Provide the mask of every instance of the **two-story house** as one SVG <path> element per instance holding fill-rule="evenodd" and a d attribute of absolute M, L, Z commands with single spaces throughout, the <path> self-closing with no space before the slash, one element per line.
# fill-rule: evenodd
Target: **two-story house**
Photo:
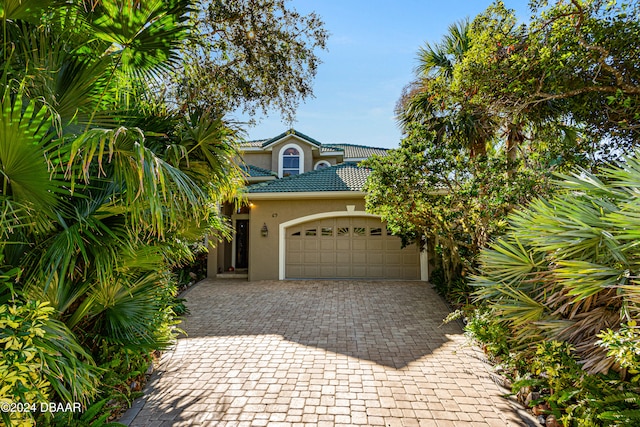
<path fill-rule="evenodd" d="M 236 232 L 231 242 L 221 241 L 209 252 L 208 269 L 210 277 L 231 272 L 247 274 L 249 280 L 273 280 L 314 278 L 341 279 L 357 278 L 372 279 L 428 280 L 428 255 L 414 244 L 402 248 L 400 239 L 390 233 L 378 216 L 366 212 L 363 187 L 370 170 L 357 166 L 359 162 L 373 155 L 385 155 L 386 149 L 346 144 L 324 144 L 292 129 L 271 139 L 246 142 L 240 147 L 247 175 L 246 195 L 249 205 L 237 210 L 230 206 L 223 206 L 223 213 L 231 219 Z"/>

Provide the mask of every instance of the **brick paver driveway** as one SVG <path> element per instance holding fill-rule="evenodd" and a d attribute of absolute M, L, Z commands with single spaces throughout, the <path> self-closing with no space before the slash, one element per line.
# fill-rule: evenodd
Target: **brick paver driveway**
<path fill-rule="evenodd" d="M 525 425 L 493 381 L 479 351 L 468 344 L 457 324 L 441 325 L 448 308 L 427 284 L 420 282 L 320 281 L 249 282 L 229 281 L 203 281 L 185 295 L 190 313 L 183 325 L 189 336 L 180 338 L 174 351 L 165 353 L 159 372 L 147 387 L 145 398 L 137 404 L 139 410 L 131 426 L 221 425 L 270 425 L 503 426 Z"/>

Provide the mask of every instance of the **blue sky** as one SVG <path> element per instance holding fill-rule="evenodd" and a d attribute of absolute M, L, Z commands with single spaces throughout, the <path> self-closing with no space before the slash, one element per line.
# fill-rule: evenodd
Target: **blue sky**
<path fill-rule="evenodd" d="M 313 85 L 315 97 L 300 105 L 293 128 L 323 143 L 346 143 L 393 148 L 399 145 L 401 134 L 394 118 L 394 107 L 404 86 L 412 80 L 418 48 L 426 42 L 439 42 L 450 24 L 466 17 L 472 18 L 491 4 L 491 0 L 400 0 L 394 1 L 372 0 L 291 0 L 288 4 L 304 14 L 314 10 L 321 16 L 330 35 L 327 50 L 320 52 L 322 62 Z M 265 116 L 258 114 L 259 125 L 248 129 L 248 139 L 270 138 L 286 130 L 288 126 L 275 111 Z M 504 0 L 506 7 L 515 9 L 519 18 L 525 21 L 529 19 L 528 0 Z"/>

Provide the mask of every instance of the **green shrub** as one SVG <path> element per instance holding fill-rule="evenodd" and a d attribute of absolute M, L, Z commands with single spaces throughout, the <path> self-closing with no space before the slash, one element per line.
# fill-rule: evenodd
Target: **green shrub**
<path fill-rule="evenodd" d="M 549 404 L 552 413 L 567 426 L 637 426 L 640 422 L 640 388 L 622 379 L 618 373 L 612 372 L 605 374 L 589 374 L 584 371 L 574 353 L 574 349 L 567 343 L 555 341 L 547 341 L 539 343 L 526 380 L 514 382 L 514 392 L 525 386 L 535 386 L 541 391 L 541 399 Z"/>
<path fill-rule="evenodd" d="M 49 401 L 52 394 L 52 387 L 44 373 L 44 362 L 34 342 L 34 338 L 45 336 L 44 326 L 54 310 L 46 303 L 31 302 L 23 305 L 0 305 L 0 385 L 0 403 L 5 404 L 35 405 L 29 411 L 17 410 L 9 412 L 1 411 L 2 421 L 7 425 L 29 426 L 34 424 L 33 414 L 41 404 Z"/>
<path fill-rule="evenodd" d="M 473 312 L 467 319 L 467 323 L 465 329 L 472 337 L 482 344 L 486 352 L 493 358 L 500 358 L 509 354 L 509 348 L 507 342 L 509 331 L 505 326 L 498 322 L 494 311 L 478 309 Z"/>
<path fill-rule="evenodd" d="M 77 343 L 72 333 L 61 323 L 51 318 L 55 310 L 46 302 L 29 301 L 25 303 L 15 301 L 11 304 L 0 305 L 0 385 L 0 402 L 7 404 L 29 405 L 30 411 L 1 412 L 2 420 L 6 425 L 28 426 L 34 424 L 34 415 L 39 412 L 41 403 L 58 402 L 76 402 L 84 404 L 95 394 L 97 378 L 95 367 L 92 360 Z"/>
<path fill-rule="evenodd" d="M 602 339 L 597 344 L 607 350 L 607 356 L 613 357 L 618 364 L 630 374 L 630 381 L 636 383 L 640 382 L 640 328 L 638 328 L 635 321 L 631 321 L 626 324 L 621 325 L 621 327 L 618 331 L 606 330 L 597 336 Z"/>

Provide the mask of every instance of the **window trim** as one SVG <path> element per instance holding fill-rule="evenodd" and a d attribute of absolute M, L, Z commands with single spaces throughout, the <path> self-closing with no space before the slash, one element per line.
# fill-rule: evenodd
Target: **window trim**
<path fill-rule="evenodd" d="M 283 146 L 280 150 L 278 156 L 278 176 L 283 179 L 283 160 L 285 151 L 290 148 L 293 148 L 297 150 L 299 154 L 299 170 L 298 174 L 304 173 L 304 152 L 300 146 L 296 144 L 290 143 Z"/>
<path fill-rule="evenodd" d="M 331 167 L 331 163 L 325 160 L 321 160 L 317 162 L 316 162 L 314 166 L 313 170 L 319 170 L 318 167 L 318 166 L 322 164 L 326 165 L 327 169 L 329 167 Z"/>

